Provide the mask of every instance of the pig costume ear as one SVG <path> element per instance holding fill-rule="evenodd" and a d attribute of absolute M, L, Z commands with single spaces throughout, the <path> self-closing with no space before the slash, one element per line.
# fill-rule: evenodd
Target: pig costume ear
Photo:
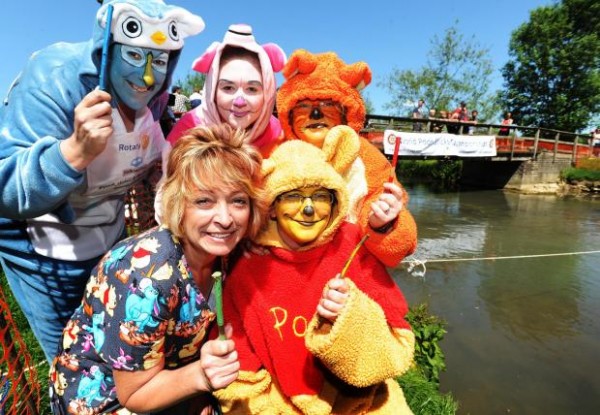
<path fill-rule="evenodd" d="M 220 44 L 219 42 L 213 42 L 205 52 L 192 63 L 192 69 L 198 72 L 206 74 L 210 69 L 215 56 L 217 51 Z"/>
<path fill-rule="evenodd" d="M 271 43 L 267 43 L 262 45 L 263 50 L 264 49 L 268 56 L 272 66 L 273 72 L 280 72 L 286 64 L 287 58 L 285 52 L 277 44 Z"/>

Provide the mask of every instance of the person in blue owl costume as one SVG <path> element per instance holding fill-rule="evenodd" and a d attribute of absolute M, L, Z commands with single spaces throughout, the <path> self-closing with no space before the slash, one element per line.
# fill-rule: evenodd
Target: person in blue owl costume
<path fill-rule="evenodd" d="M 125 236 L 124 211 L 124 195 L 131 186 L 144 178 L 159 159 L 165 141 L 159 125 L 160 116 L 167 103 L 169 85 L 185 39 L 204 30 L 204 20 L 182 8 L 165 4 L 162 0 L 111 0 L 103 2 L 96 15 L 92 39 L 82 43 L 57 43 L 34 53 L 11 87 L 0 112 L 0 263 L 14 294 L 49 362 L 55 354 L 62 329 L 80 302 L 92 268 L 112 245 Z M 112 8 L 111 35 L 109 46 L 106 91 L 98 88 L 109 4 Z"/>

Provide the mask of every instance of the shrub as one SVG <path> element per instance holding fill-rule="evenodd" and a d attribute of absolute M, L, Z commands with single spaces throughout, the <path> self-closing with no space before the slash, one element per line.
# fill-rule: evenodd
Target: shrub
<path fill-rule="evenodd" d="M 415 415 L 451 415 L 456 413 L 458 404 L 450 394 L 442 394 L 439 390 L 439 376 L 441 371 L 445 370 L 445 357 L 439 345 L 446 332 L 444 322 L 436 316 L 430 315 L 426 304 L 421 304 L 415 307 L 411 307 L 407 315 L 407 319 L 411 325 L 415 336 L 415 366 L 397 380 L 403 389 L 408 404 Z"/>

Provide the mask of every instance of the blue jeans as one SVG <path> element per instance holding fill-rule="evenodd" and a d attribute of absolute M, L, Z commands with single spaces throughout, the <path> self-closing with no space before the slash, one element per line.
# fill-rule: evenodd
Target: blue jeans
<path fill-rule="evenodd" d="M 39 255 L 34 251 L 26 231 L 24 223 L 0 218 L 0 264 L 6 276 L 14 296 L 22 310 L 49 363 L 56 355 L 58 343 L 62 336 L 62 331 L 76 308 L 80 305 L 88 278 L 92 269 L 99 261 L 100 257 L 84 261 L 61 261 Z"/>

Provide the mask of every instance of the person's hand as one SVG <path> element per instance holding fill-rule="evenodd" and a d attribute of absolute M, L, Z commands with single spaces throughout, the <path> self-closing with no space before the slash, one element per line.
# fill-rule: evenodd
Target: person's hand
<path fill-rule="evenodd" d="M 75 169 L 79 171 L 83 170 L 99 155 L 105 150 L 109 139 L 113 133 L 113 126 L 111 102 L 111 94 L 97 89 L 87 94 L 79 104 L 75 107 L 74 114 L 74 119 L 73 134 L 69 137 L 60 143 L 60 149 L 67 162 Z"/>
<path fill-rule="evenodd" d="M 322 296 L 317 306 L 317 314 L 322 318 L 328 320 L 333 324 L 344 307 L 348 298 L 350 288 L 346 280 L 342 278 L 332 278 L 326 285 L 323 290 Z"/>
<path fill-rule="evenodd" d="M 397 218 L 403 207 L 402 196 L 402 190 L 396 183 L 384 183 L 384 191 L 375 202 L 371 203 L 371 210 L 369 216 L 369 224 L 372 229 L 377 229 L 382 227 Z"/>
<path fill-rule="evenodd" d="M 225 387 L 237 379 L 239 373 L 240 365 L 234 342 L 231 338 L 233 329 L 229 323 L 225 328 L 225 333 L 228 340 L 212 340 L 208 341 L 202 346 L 200 356 L 200 367 L 205 385 L 204 391 L 210 392 Z"/>

